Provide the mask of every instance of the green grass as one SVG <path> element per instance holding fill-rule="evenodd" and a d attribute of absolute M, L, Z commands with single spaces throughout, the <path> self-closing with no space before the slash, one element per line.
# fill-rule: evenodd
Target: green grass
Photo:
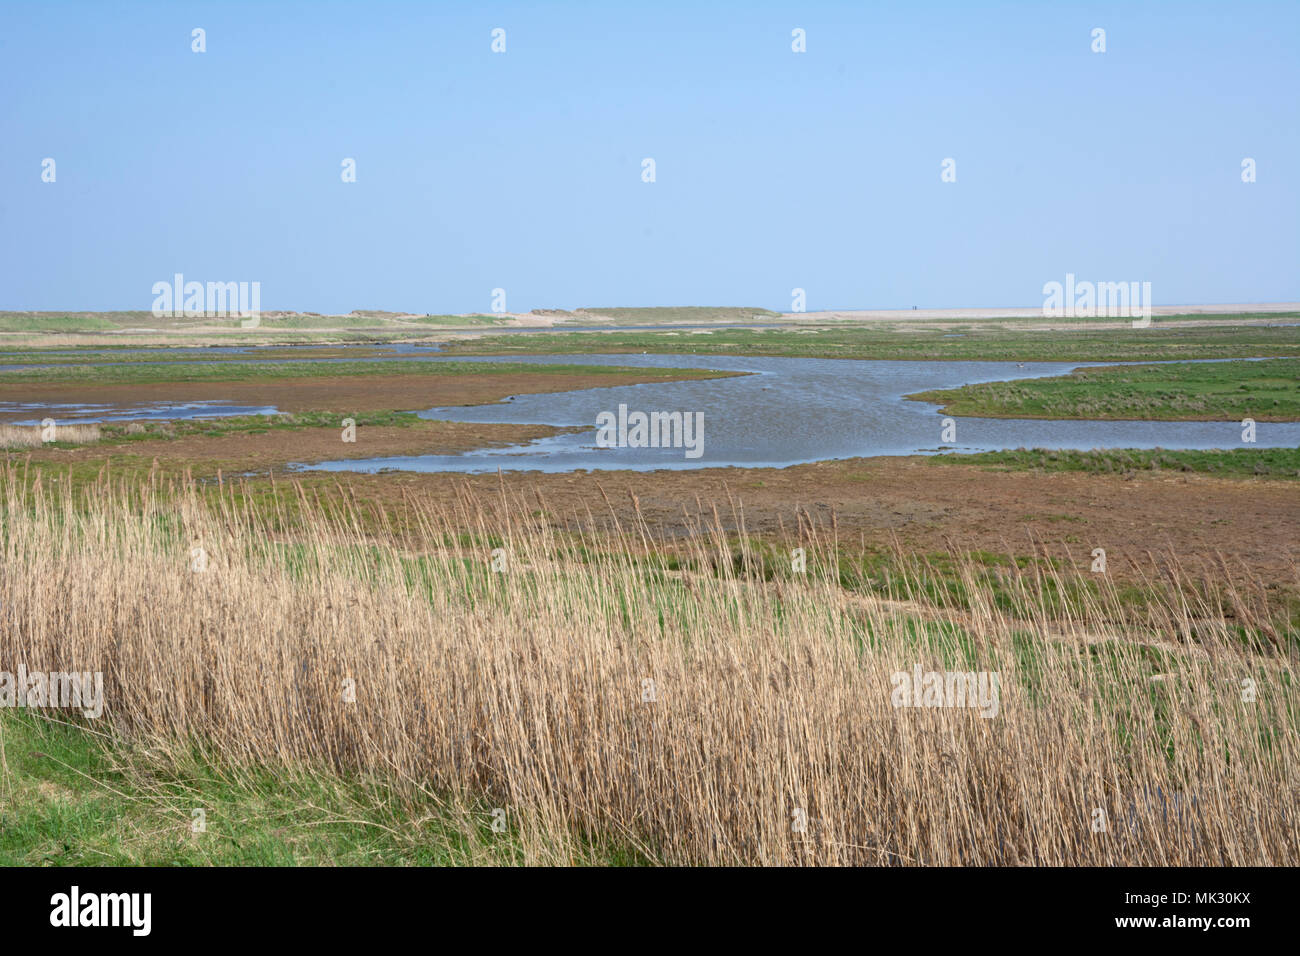
<path fill-rule="evenodd" d="M 941 405 L 946 414 L 981 417 L 1056 419 L 1240 421 L 1248 417 L 1258 421 L 1292 421 L 1300 419 L 1300 359 L 1273 359 L 1268 361 L 1148 365 L 1078 369 L 1059 377 L 966 385 L 955 389 L 925 391 L 907 397 Z"/>
<path fill-rule="evenodd" d="M 1226 477 L 1300 478 L 1300 449 L 1268 448 L 1262 449 L 1208 450 L 1148 450 L 1114 449 L 1084 451 L 1066 450 L 1024 449 L 964 455 L 950 454 L 932 456 L 927 460 L 936 464 L 981 465 L 1004 471 L 1039 470 L 1051 472 L 1079 472 L 1105 474 L 1126 473 L 1142 470 L 1205 474 Z"/>
<path fill-rule="evenodd" d="M 525 335 L 490 335 L 446 342 L 443 349 L 450 354 L 567 354 L 641 352 L 683 354 L 915 360 L 920 361 L 1137 361 L 1221 358 L 1243 358 L 1300 355 L 1300 328 L 1254 326 L 1165 328 L 1158 322 L 1146 329 L 1123 328 L 1052 331 L 1007 327 L 985 328 L 957 334 L 949 327 L 924 324 L 878 328 L 823 327 L 807 329 L 720 329 L 707 331 L 581 332 L 544 332 Z"/>
<path fill-rule="evenodd" d="M 102 331 L 118 329 L 118 324 L 97 315 L 56 315 L 13 313 L 0 313 L 0 332 L 41 332 L 64 333 Z"/>
<path fill-rule="evenodd" d="M 264 866 L 319 865 L 453 865 L 518 864 L 521 852 L 512 832 L 493 833 L 491 806 L 457 807 L 425 793 L 398 793 L 384 780 L 347 777 L 317 768 L 234 768 L 213 762 L 196 753 L 148 753 L 141 747 L 105 739 L 91 720 L 89 728 L 61 722 L 63 711 L 46 720 L 44 712 L 0 711 L 0 866 L 187 865 Z M 579 863 L 644 863 L 624 850 L 601 848 Z M 203 833 L 192 832 L 195 809 L 204 810 Z"/>

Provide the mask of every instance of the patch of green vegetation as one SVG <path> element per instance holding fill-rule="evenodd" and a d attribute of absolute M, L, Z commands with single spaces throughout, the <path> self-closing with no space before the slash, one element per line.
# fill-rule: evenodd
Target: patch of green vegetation
<path fill-rule="evenodd" d="M 1160 364 L 1076 369 L 1065 376 L 968 385 L 953 389 L 925 391 L 906 397 L 941 405 L 945 414 L 980 417 L 1058 419 L 1142 420 L 1287 421 L 1300 419 L 1300 358 L 1259 361 Z"/>
<path fill-rule="evenodd" d="M 715 355 L 772 356 L 929 361 L 1133 361 L 1290 356 L 1300 355 L 1300 327 L 1251 325 L 1165 328 L 1158 323 L 1145 329 L 1119 328 L 1048 331 L 1033 328 L 991 327 L 955 337 L 946 325 L 897 323 L 883 327 L 822 326 L 805 328 L 737 329 L 698 331 L 541 332 L 527 335 L 490 335 L 444 343 L 448 354 L 570 354 L 638 352 Z"/>
<path fill-rule="evenodd" d="M 152 755 L 89 728 L 45 718 L 41 715 L 0 710 L 0 742 L 4 755 L 0 777 L 0 865 L 120 866 L 223 865 L 228 866 L 345 865 L 497 865 L 523 862 L 516 834 L 493 832 L 489 806 L 457 806 L 421 793 L 399 792 L 385 780 L 305 767 L 237 768 L 194 751 Z M 593 846 L 586 857 L 572 862 L 617 865 L 647 862 L 623 847 Z M 195 832 L 196 810 L 202 810 L 202 832 Z"/>
<path fill-rule="evenodd" d="M 906 554 L 883 548 L 868 548 L 857 554 L 838 557 L 832 570 L 840 587 L 849 592 L 894 601 L 908 601 L 953 611 L 969 611 L 986 601 L 1012 617 L 1076 613 L 1084 600 L 1095 600 L 1100 592 L 1095 581 L 1064 576 L 1060 582 L 1053 573 L 1061 571 L 1059 560 L 1046 556 L 1014 555 L 975 550 L 959 557 L 951 553 Z M 732 543 L 728 552 L 705 563 L 666 554 L 649 554 L 639 561 L 648 579 L 665 584 L 663 572 L 682 572 L 716 577 L 732 575 L 757 582 L 782 581 L 794 585 L 820 573 L 824 554 L 808 553 L 806 572 L 794 571 L 789 550 L 767 540 L 751 538 Z M 1136 589 L 1116 596 L 1123 607 L 1139 611 L 1158 595 L 1151 589 Z M 567 552 L 561 556 L 568 560 L 584 560 L 581 556 Z M 1035 601 L 1026 602 L 1027 588 L 1035 594 Z M 599 561 L 598 556 L 588 555 L 585 561 Z"/>
<path fill-rule="evenodd" d="M 1107 474 L 1142 471 L 1174 471 L 1232 477 L 1300 478 L 1300 449 L 1266 448 L 1261 449 L 1209 450 L 1164 450 L 1106 449 L 1085 451 L 1040 449 L 1024 449 L 963 455 L 949 454 L 930 456 L 928 461 L 939 464 L 981 465 L 1004 471 L 1035 470 L 1054 472 L 1068 471 Z"/>
<path fill-rule="evenodd" d="M 40 332 L 63 333 L 103 331 L 117 329 L 118 325 L 100 316 L 89 314 L 2 313 L 1 313 L 0 314 L 0 332 Z"/>

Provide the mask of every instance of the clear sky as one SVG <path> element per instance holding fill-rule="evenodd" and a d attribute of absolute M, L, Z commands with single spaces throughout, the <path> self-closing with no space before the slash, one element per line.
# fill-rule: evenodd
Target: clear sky
<path fill-rule="evenodd" d="M 0 0 L 0 310 L 150 309 L 158 280 L 260 281 L 263 310 L 488 312 L 493 288 L 505 288 L 509 311 L 590 306 L 749 305 L 789 311 L 793 287 L 806 289 L 807 309 L 1041 306 L 1046 281 L 1151 281 L 1154 304 L 1300 301 L 1300 2 L 979 3 L 554 2 L 85 2 Z M 807 53 L 791 52 L 793 29 L 806 30 Z M 206 30 L 206 53 L 191 52 L 193 28 Z M 493 28 L 505 29 L 506 52 L 491 52 Z M 356 160 L 356 183 L 341 181 L 343 159 Z M 1241 182 L 1245 157 L 1256 160 L 1256 183 Z M 945 158 L 956 160 L 956 183 L 940 181 Z M 654 158 L 656 182 L 641 181 L 645 157 Z M 55 182 L 42 182 L 43 159 L 55 159 Z M 1106 52 L 1092 52 L 1096 27 L 1105 29 Z"/>

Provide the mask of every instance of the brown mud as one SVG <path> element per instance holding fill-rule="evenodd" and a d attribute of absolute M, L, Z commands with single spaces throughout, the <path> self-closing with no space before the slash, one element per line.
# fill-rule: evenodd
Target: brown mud
<path fill-rule="evenodd" d="M 549 372 L 450 374 L 345 375 L 296 378 L 218 381 L 108 384 L 57 383 L 0 383 L 0 402 L 67 404 L 143 405 L 148 403 L 214 401 L 251 406 L 273 406 L 281 412 L 318 411 L 350 412 L 383 410 L 414 411 L 433 407 L 475 405 L 499 402 L 517 394 L 543 393 L 709 377 L 693 370 L 651 369 L 622 373 Z M 0 422 L 31 419 L 31 410 L 0 413 Z"/>

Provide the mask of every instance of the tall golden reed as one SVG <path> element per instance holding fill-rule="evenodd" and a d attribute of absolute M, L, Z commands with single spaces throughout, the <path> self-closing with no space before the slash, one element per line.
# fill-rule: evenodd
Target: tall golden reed
<path fill-rule="evenodd" d="M 671 542 L 640 521 L 621 528 L 612 513 L 563 524 L 509 493 L 440 510 L 412 496 L 396 512 L 371 509 L 343 491 L 325 502 L 284 481 L 273 492 L 211 487 L 36 481 L 9 465 L 1 475 L 0 669 L 104 671 L 107 713 L 98 727 L 134 744 L 193 745 L 228 763 L 381 774 L 402 786 L 502 809 L 528 863 L 572 862 L 593 845 L 630 847 L 654 860 L 677 864 L 1294 865 L 1300 861 L 1297 809 L 1300 782 L 1294 638 L 1263 618 L 1248 620 L 1249 588 L 1223 571 L 1221 592 L 1193 586 L 1178 562 L 1164 565 L 1165 586 L 1137 618 L 1105 575 L 1078 582 L 1046 565 L 1008 576 L 998 597 L 966 559 L 950 575 L 966 598 L 926 597 L 924 575 L 870 589 L 846 587 L 834 531 L 803 524 L 788 545 L 806 548 L 807 571 L 763 580 L 760 551 L 715 515 Z M 965 707 L 894 707 L 893 674 L 927 671 L 997 672 L 1000 692 L 996 717 Z"/>

